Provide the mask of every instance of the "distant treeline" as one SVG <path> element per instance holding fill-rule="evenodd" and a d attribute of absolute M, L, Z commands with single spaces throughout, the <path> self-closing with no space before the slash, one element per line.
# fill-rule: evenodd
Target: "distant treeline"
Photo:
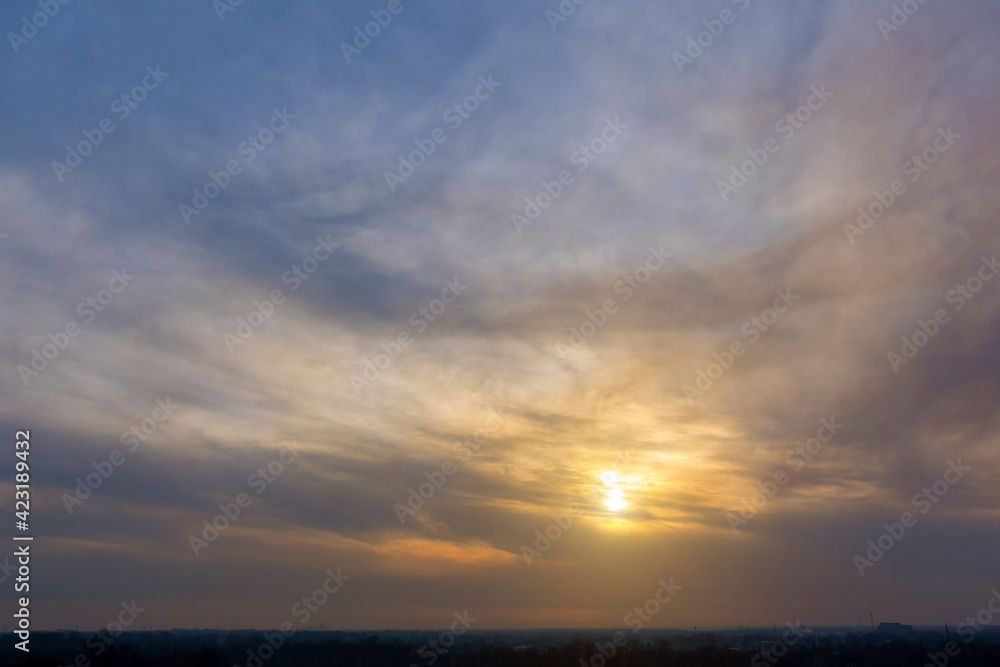
<path fill-rule="evenodd" d="M 678 634 L 670 640 L 630 636 L 616 645 L 608 633 L 581 631 L 576 638 L 556 645 L 521 644 L 526 639 L 539 639 L 529 633 L 476 633 L 446 649 L 429 650 L 426 638 L 418 633 L 384 633 L 367 636 L 361 633 L 303 632 L 284 639 L 278 632 L 232 631 L 125 632 L 112 645 L 92 641 L 93 635 L 73 632 L 33 633 L 31 654 L 13 649 L 13 639 L 0 647 L 0 665 L 29 665 L 33 667 L 277 667 L 338 666 L 349 667 L 687 667 L 769 667 L 774 664 L 783 667 L 918 667 L 929 664 L 945 667 L 1000 666 L 1000 643 L 985 638 L 949 644 L 945 637 L 928 632 L 900 639 L 871 633 L 842 637 L 816 636 L 789 644 L 781 641 L 779 632 Z"/>

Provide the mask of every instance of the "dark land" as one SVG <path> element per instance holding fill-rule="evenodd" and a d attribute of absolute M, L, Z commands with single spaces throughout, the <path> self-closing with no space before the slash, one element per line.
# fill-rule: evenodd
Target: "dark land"
<path fill-rule="evenodd" d="M 31 665 L 41 667 L 139 667 L 143 666 L 266 667 L 336 665 L 366 667 L 529 667 L 681 666 L 822 667 L 859 666 L 901 667 L 1000 666 L 1000 628 L 990 627 L 963 635 L 940 628 L 896 628 L 885 631 L 854 627 L 808 627 L 797 634 L 780 625 L 776 628 L 693 630 L 524 630 L 470 631 L 458 637 L 445 637 L 448 649 L 436 644 L 443 637 L 440 631 L 360 631 L 298 630 L 284 638 L 278 631 L 240 630 L 186 630 L 125 632 L 114 638 L 78 631 L 32 632 L 29 655 L 13 648 L 16 636 L 7 632 L 0 653 L 0 665 Z"/>

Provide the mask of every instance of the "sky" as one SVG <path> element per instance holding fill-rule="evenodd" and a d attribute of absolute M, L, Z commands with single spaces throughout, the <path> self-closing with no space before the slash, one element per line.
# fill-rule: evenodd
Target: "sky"
<path fill-rule="evenodd" d="M 2 7 L 0 174 L 0 424 L 12 451 L 17 430 L 30 430 L 33 628 L 99 628 L 132 601 L 144 610 L 134 628 L 272 628 L 285 621 L 336 628 L 443 628 L 466 609 L 481 627 L 618 627 L 669 583 L 677 594 L 641 622 L 643 627 L 855 624 L 861 619 L 952 626 L 983 607 L 999 582 L 1000 306 L 997 173 L 1000 166 L 1000 4 L 986 0 L 946 2 L 592 0 L 483 3 L 180 0 L 167 4 L 65 2 L 16 0 Z M 304 621 L 291 610 L 331 577 L 342 582 Z M 1 506 L 15 512 L 13 456 Z"/>

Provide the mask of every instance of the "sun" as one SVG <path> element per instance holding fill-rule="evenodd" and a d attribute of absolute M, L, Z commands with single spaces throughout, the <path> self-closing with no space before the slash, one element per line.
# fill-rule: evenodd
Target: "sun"
<path fill-rule="evenodd" d="M 597 483 L 590 489 L 604 496 L 604 504 L 608 511 L 614 513 L 620 512 L 632 504 L 626 498 L 627 493 L 633 502 L 642 498 L 638 491 L 647 483 L 640 471 L 632 467 L 623 471 L 616 468 L 610 470 L 606 469 L 594 471 L 593 475 Z M 622 519 L 615 518 L 614 521 L 624 520 L 626 514 L 622 514 Z"/>
<path fill-rule="evenodd" d="M 605 503 L 610 510 L 616 512 L 627 506 L 627 503 L 622 496 L 620 492 L 614 491 L 609 494 L 605 502 Z"/>
<path fill-rule="evenodd" d="M 614 472 L 609 471 L 601 474 L 600 478 L 606 488 L 607 496 L 605 503 L 610 510 L 616 512 L 627 506 L 627 503 L 619 486 L 620 479 L 618 474 Z"/>

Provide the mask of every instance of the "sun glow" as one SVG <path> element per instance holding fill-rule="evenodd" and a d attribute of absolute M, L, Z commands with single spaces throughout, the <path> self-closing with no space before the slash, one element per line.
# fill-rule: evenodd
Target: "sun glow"
<path fill-rule="evenodd" d="M 625 501 L 623 493 L 619 487 L 620 476 L 617 473 L 608 471 L 601 474 L 600 478 L 606 487 L 607 497 L 605 501 L 606 506 L 612 511 L 616 512 L 626 507 L 628 503 Z"/>
<path fill-rule="evenodd" d="M 611 491 L 609 494 L 605 502 L 608 508 L 613 511 L 618 511 L 628 505 L 619 491 Z"/>

